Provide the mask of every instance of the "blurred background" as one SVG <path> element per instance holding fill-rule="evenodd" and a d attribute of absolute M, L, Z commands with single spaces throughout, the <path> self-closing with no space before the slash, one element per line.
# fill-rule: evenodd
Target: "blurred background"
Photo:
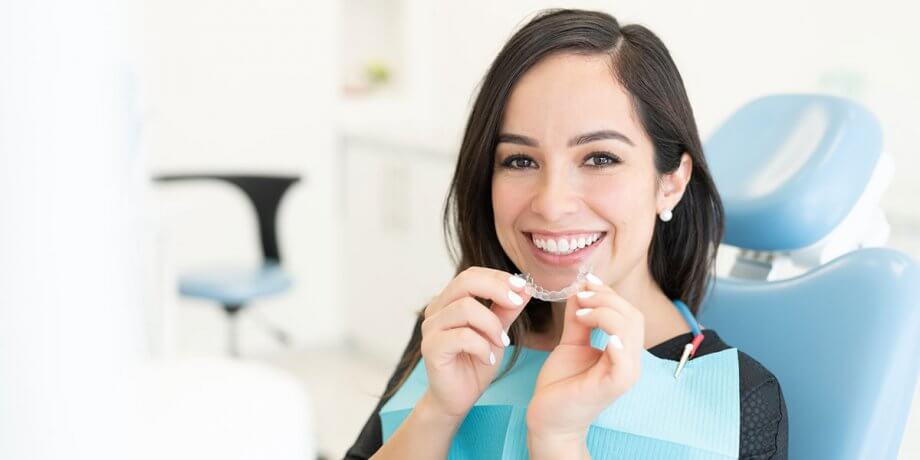
<path fill-rule="evenodd" d="M 541 8 L 565 6 L 604 10 L 626 23 L 643 23 L 662 38 L 682 72 L 703 140 L 739 106 L 761 95 L 786 92 L 817 92 L 848 97 L 868 107 L 881 120 L 885 146 L 898 169 L 881 202 L 892 229 L 888 245 L 920 259 L 920 156 L 915 127 L 920 101 L 920 31 L 915 26 L 916 6 L 898 1 L 597 1 L 433 2 L 418 0 L 222 0 L 109 2 L 1 0 L 0 5 L 0 299 L 0 458 L 100 458 L 99 444 L 121 458 L 221 457 L 214 452 L 245 452 L 260 440 L 294 439 L 298 449 L 275 452 L 261 445 L 250 458 L 340 458 L 361 431 L 409 338 L 415 315 L 453 276 L 440 218 L 457 148 L 479 80 L 506 39 Z M 915 401 L 901 457 L 920 458 L 920 406 Z M 137 437 L 136 425 L 180 439 L 182 447 Z M 137 406 L 137 392 L 154 395 Z"/>

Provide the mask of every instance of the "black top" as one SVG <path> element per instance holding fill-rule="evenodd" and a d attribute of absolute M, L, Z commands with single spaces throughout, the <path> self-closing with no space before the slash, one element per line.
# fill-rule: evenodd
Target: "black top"
<path fill-rule="evenodd" d="M 773 374 L 753 358 L 739 350 L 740 416 L 740 459 L 754 460 L 787 459 L 788 425 L 786 408 L 779 382 Z M 382 446 L 382 428 L 378 413 L 387 400 L 381 399 L 369 418 L 355 442 L 345 455 L 346 460 L 368 459 Z M 679 361 L 685 345 L 693 338 L 689 332 L 672 338 L 653 347 L 647 351 L 660 358 Z M 698 357 L 730 348 L 713 329 L 704 329 L 705 338 L 694 357 Z M 390 391 L 409 364 L 401 360 L 386 387 L 385 392 Z M 412 339 L 420 337 L 421 317 L 416 323 Z M 403 358 L 409 350 L 407 345 Z"/>

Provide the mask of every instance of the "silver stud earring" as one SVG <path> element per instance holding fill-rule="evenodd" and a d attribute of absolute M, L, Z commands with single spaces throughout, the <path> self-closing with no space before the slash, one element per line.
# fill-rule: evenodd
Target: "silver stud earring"
<path fill-rule="evenodd" d="M 659 218 L 660 216 L 661 221 L 665 222 L 669 222 L 672 218 L 672 213 L 670 209 L 665 209 L 662 213 L 661 212 Z"/>

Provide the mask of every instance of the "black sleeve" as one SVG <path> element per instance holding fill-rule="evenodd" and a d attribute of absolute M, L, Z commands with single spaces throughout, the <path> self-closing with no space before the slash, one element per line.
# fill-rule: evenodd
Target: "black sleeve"
<path fill-rule="evenodd" d="M 788 456 L 788 420 L 786 408 L 780 384 L 775 376 L 758 362 L 743 352 L 739 352 L 741 407 L 740 460 L 786 460 Z"/>
<path fill-rule="evenodd" d="M 389 398 L 381 399 L 369 417 L 358 437 L 354 443 L 345 454 L 345 460 L 367 460 L 382 446 L 382 429 L 380 419 L 378 415 L 379 411 Z M 421 339 L 421 324 L 423 317 L 420 313 L 410 339 L 394 372 L 389 379 L 383 394 L 387 393 L 394 387 L 405 370 L 410 366 L 414 366 L 415 363 L 408 362 L 411 345 L 414 341 Z"/>

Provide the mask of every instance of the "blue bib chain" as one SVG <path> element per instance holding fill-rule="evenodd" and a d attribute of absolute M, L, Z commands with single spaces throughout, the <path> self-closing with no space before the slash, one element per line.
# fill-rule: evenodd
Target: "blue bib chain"
<path fill-rule="evenodd" d="M 680 312 L 691 329 L 693 336 L 691 343 L 686 344 L 683 352 L 676 369 L 674 376 L 677 379 L 686 362 L 693 357 L 700 346 L 705 337 L 701 330 L 701 326 L 685 303 L 678 299 L 673 302 Z"/>

